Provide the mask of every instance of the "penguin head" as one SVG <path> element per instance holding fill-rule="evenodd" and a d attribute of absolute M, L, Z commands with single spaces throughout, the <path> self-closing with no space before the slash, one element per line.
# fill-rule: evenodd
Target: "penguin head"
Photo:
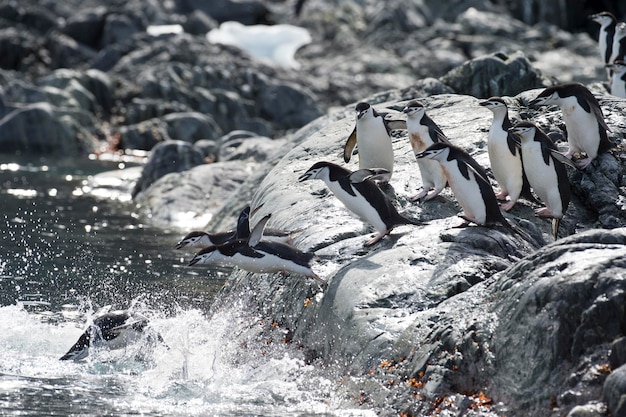
<path fill-rule="evenodd" d="M 189 263 L 189 267 L 199 263 L 201 264 L 206 263 L 211 263 L 213 258 L 215 258 L 217 254 L 218 246 L 213 245 L 203 249 L 194 256 Z"/>
<path fill-rule="evenodd" d="M 615 42 L 615 39 L 621 39 L 625 37 L 626 37 L 626 23 L 622 22 L 616 26 L 614 42 Z"/>
<path fill-rule="evenodd" d="M 601 26 L 605 26 L 617 21 L 617 20 L 613 14 L 609 12 L 602 12 L 600 13 L 594 14 L 589 16 L 589 19 L 601 25 Z"/>
<path fill-rule="evenodd" d="M 451 148 L 448 144 L 441 142 L 437 142 L 430 146 L 426 150 L 419 154 L 415 155 L 417 159 L 431 159 L 436 160 L 443 161 L 447 159 L 450 153 Z"/>
<path fill-rule="evenodd" d="M 372 107 L 367 103 L 365 102 L 361 102 L 357 104 L 355 108 L 357 120 L 359 120 L 366 116 L 371 115 L 373 111 Z"/>
<path fill-rule="evenodd" d="M 180 249 L 187 246 L 191 247 L 195 247 L 197 245 L 202 244 L 202 241 L 207 238 L 207 233 L 202 231 L 192 231 L 176 244 L 175 248 Z"/>
<path fill-rule="evenodd" d="M 503 99 L 499 97 L 490 97 L 490 98 L 486 100 L 479 103 L 479 105 L 483 106 L 490 110 L 494 112 L 498 110 L 498 109 L 502 109 L 507 110 L 507 106 Z"/>
<path fill-rule="evenodd" d="M 424 107 L 422 103 L 416 100 L 412 100 L 404 106 L 403 112 L 410 118 L 414 118 L 421 119 L 425 112 Z"/>
<path fill-rule="evenodd" d="M 533 123 L 529 121 L 523 121 L 518 123 L 514 126 L 509 129 L 509 132 L 523 141 L 526 140 L 533 140 L 536 134 L 537 126 Z"/>
<path fill-rule="evenodd" d="M 325 161 L 321 161 L 316 163 L 307 170 L 304 174 L 299 177 L 299 183 L 311 179 L 320 179 L 324 180 L 324 179 L 329 177 L 330 172 L 333 168 L 334 164 Z"/>
<path fill-rule="evenodd" d="M 556 87 L 549 87 L 543 91 L 533 100 L 529 102 L 529 105 L 534 106 L 540 106 L 554 104 L 558 104 L 561 98 Z"/>

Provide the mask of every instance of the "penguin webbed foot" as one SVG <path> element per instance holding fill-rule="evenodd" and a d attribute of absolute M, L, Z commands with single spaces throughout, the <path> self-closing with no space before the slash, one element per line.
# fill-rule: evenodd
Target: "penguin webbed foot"
<path fill-rule="evenodd" d="M 589 157 L 576 161 L 576 163 L 575 163 L 578 168 L 582 170 L 586 169 L 591 163 L 593 160 L 592 158 Z"/>
<path fill-rule="evenodd" d="M 415 195 L 411 197 L 410 196 L 410 201 L 415 202 L 420 200 L 428 195 L 428 190 L 424 189 L 422 189 L 422 191 Z"/>
<path fill-rule="evenodd" d="M 516 203 L 516 201 L 512 200 L 510 200 L 506 202 L 501 204 L 500 207 L 503 210 L 507 212 L 511 209 L 513 208 L 513 207 Z"/>
<path fill-rule="evenodd" d="M 378 233 L 374 235 L 373 235 L 372 239 L 371 239 L 364 243 L 364 246 L 367 247 L 371 246 L 378 242 L 379 241 L 385 236 L 389 233 L 387 232 L 383 232 L 385 233 Z"/>
<path fill-rule="evenodd" d="M 463 221 L 463 222 L 458 225 L 452 227 L 455 228 L 464 228 L 468 227 L 471 223 L 475 222 L 474 220 L 469 218 L 463 214 L 459 214 L 458 217 L 464 220 Z"/>
<path fill-rule="evenodd" d="M 500 192 L 495 195 L 498 200 L 502 201 L 506 201 L 506 197 L 510 194 L 508 192 L 501 190 Z"/>
<path fill-rule="evenodd" d="M 559 217 L 557 216 L 550 210 L 546 207 L 545 207 L 540 208 L 535 210 L 535 215 L 542 218 L 555 218 Z"/>

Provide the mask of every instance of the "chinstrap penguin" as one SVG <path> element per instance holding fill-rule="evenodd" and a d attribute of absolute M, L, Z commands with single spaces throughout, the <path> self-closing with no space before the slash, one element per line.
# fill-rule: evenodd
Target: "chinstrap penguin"
<path fill-rule="evenodd" d="M 622 61 L 626 59 L 626 23 L 621 22 L 617 24 L 613 41 L 611 57 L 610 58 L 609 64 L 616 62 L 614 61 L 622 60 Z"/>
<path fill-rule="evenodd" d="M 492 97 L 478 104 L 493 112 L 493 120 L 489 130 L 488 141 L 488 153 L 493 174 L 500 187 L 500 191 L 496 196 L 498 200 L 506 200 L 507 195 L 510 199 L 501 205 L 502 210 L 509 211 L 515 204 L 520 196 L 532 201 L 536 201 L 530 189 L 523 167 L 521 152 L 514 139 L 508 130 L 512 125 L 508 115 L 508 108 L 504 100 L 499 97 Z"/>
<path fill-rule="evenodd" d="M 552 218 L 552 230 L 554 238 L 557 239 L 560 222 L 565 213 L 571 198 L 570 185 L 565 164 L 575 167 L 573 163 L 561 153 L 547 135 L 535 124 L 529 121 L 525 121 L 517 124 L 510 129 L 511 133 L 520 139 L 524 164 L 527 170 L 528 179 L 532 188 L 546 206 L 534 211 L 538 217 Z"/>
<path fill-rule="evenodd" d="M 129 344 L 137 341 L 143 337 L 148 325 L 148 319 L 140 314 L 132 312 L 128 310 L 117 310 L 104 313 L 93 319 L 93 323 L 85 330 L 78 340 L 60 360 L 80 360 L 88 356 L 90 348 L 106 348 L 111 350 L 124 348 Z M 155 340 L 162 340 L 156 332 Z"/>
<path fill-rule="evenodd" d="M 441 165 L 447 178 L 448 183 L 464 212 L 458 215 L 467 222 L 471 222 L 483 226 L 501 225 L 509 230 L 517 232 L 505 218 L 500 210 L 496 196 L 482 168 L 467 152 L 456 146 L 444 143 L 437 143 L 432 145 L 423 152 L 417 155 L 417 158 L 437 160 Z"/>
<path fill-rule="evenodd" d="M 267 215 L 255 225 L 248 237 L 229 241 L 223 244 L 210 246 L 197 253 L 189 263 L 190 267 L 197 264 L 214 264 L 238 267 L 248 272 L 259 273 L 291 272 L 315 279 L 323 286 L 327 287 L 327 282 L 318 276 L 311 268 L 310 262 L 315 258 L 315 253 L 304 252 L 292 246 L 279 242 L 262 240 L 264 228 L 271 215 Z"/>
<path fill-rule="evenodd" d="M 613 14 L 609 12 L 603 12 L 591 15 L 588 18 L 601 25 L 598 37 L 598 42 L 603 62 L 605 65 L 611 63 L 613 40 L 615 35 L 617 20 Z M 610 81 L 612 72 L 607 67 L 607 75 Z"/>
<path fill-rule="evenodd" d="M 377 178 L 378 181 L 385 183 L 389 181 L 393 173 L 394 163 L 394 153 L 390 133 L 392 129 L 389 122 L 372 107 L 368 103 L 363 102 L 356 104 L 356 122 L 355 127 L 348 138 L 344 147 L 344 151 L 343 156 L 346 163 L 350 161 L 353 151 L 356 145 L 359 159 L 359 169 L 382 168 L 388 171 L 388 173 Z"/>
<path fill-rule="evenodd" d="M 577 162 L 578 166 L 584 170 L 600 153 L 610 150 L 613 146 L 607 135 L 608 128 L 598 101 L 590 91 L 583 85 L 579 83 L 570 83 L 547 88 L 528 104 L 533 105 L 547 105 L 554 104 L 559 106 L 562 112 L 567 131 L 567 139 L 569 148 L 565 155 L 569 158 L 580 151 L 586 153 L 587 157 Z"/>
<path fill-rule="evenodd" d="M 425 112 L 423 104 L 418 101 L 414 100 L 406 104 L 403 111 L 407 116 L 407 120 L 406 125 L 409 139 L 414 155 L 418 155 L 431 145 L 439 142 L 450 143 L 448 139 L 439 127 Z M 425 197 L 426 201 L 433 199 L 440 193 L 447 184 L 447 180 L 439 162 L 425 159 L 416 159 L 421 174 L 422 182 L 422 191 L 410 198 L 412 202 Z"/>
<path fill-rule="evenodd" d="M 364 246 L 371 246 L 390 233 L 395 226 L 408 224 L 417 225 L 424 223 L 404 217 L 398 212 L 389 199 L 372 180 L 375 176 L 387 174 L 384 170 L 362 169 L 353 172 L 345 168 L 330 162 L 322 161 L 314 164 L 304 174 L 299 177 L 300 182 L 312 179 L 321 179 L 333 193 L 349 210 L 374 227 L 377 233 L 374 237 L 366 242 Z"/>
<path fill-rule="evenodd" d="M 613 71 L 613 76 L 611 80 L 610 89 L 610 94 L 622 98 L 626 98 L 626 62 L 618 60 L 613 63 L 608 65 Z"/>
<path fill-rule="evenodd" d="M 185 236 L 176 244 L 175 249 L 181 249 L 187 247 L 201 249 L 216 245 L 220 245 L 232 240 L 240 238 L 246 238 L 250 233 L 249 227 L 250 207 L 248 206 L 241 211 L 237 221 L 236 229 L 223 232 L 210 233 L 203 231 L 192 231 Z M 297 232 L 290 232 L 269 228 L 264 231 L 263 240 L 272 241 L 288 244 L 293 244 L 292 236 Z"/>

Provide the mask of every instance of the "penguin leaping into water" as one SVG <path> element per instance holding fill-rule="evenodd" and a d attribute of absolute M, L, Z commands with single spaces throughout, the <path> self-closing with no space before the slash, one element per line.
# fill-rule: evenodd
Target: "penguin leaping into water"
<path fill-rule="evenodd" d="M 525 121 L 517 124 L 509 131 L 521 140 L 522 156 L 527 172 L 529 182 L 532 188 L 546 206 L 535 211 L 537 217 L 552 218 L 552 227 L 553 237 L 557 240 L 560 222 L 565 213 L 571 198 L 570 185 L 565 164 L 576 167 L 570 160 L 560 153 L 548 136 L 535 124 L 529 121 Z"/>
<path fill-rule="evenodd" d="M 321 179 L 333 193 L 349 210 L 374 227 L 377 233 L 373 238 L 366 242 L 364 246 L 370 246 L 376 243 L 386 235 L 390 233 L 395 226 L 408 224 L 419 225 L 424 223 L 404 217 L 398 212 L 384 192 L 371 180 L 374 176 L 387 174 L 385 170 L 363 169 L 354 172 L 330 162 L 322 161 L 314 164 L 304 174 L 299 177 L 300 182 L 312 179 Z"/>
<path fill-rule="evenodd" d="M 394 163 L 394 154 L 390 134 L 392 127 L 389 122 L 372 107 L 368 103 L 363 102 L 356 104 L 356 124 L 344 147 L 344 151 L 343 156 L 346 163 L 350 161 L 353 151 L 356 145 L 359 158 L 359 169 L 380 168 L 385 169 L 388 173 L 377 177 L 377 180 L 383 183 L 388 183 L 393 173 Z M 404 128 L 404 123 L 400 122 Z"/>
<path fill-rule="evenodd" d="M 571 83 L 547 88 L 528 104 L 533 105 L 547 105 L 554 104 L 559 106 L 563 114 L 563 120 L 566 126 L 569 149 L 565 155 L 569 158 L 580 151 L 586 153 L 587 157 L 577 162 L 578 166 L 584 170 L 600 153 L 610 150 L 613 146 L 607 135 L 608 128 L 598 101 L 590 91 L 583 85 L 579 83 Z"/>
<path fill-rule="evenodd" d="M 111 350 L 124 348 L 129 344 L 137 341 L 143 336 L 148 324 L 148 319 L 140 314 L 131 312 L 130 310 L 117 310 L 104 313 L 94 318 L 93 322 L 82 334 L 78 340 L 60 360 L 80 360 L 88 356 L 90 349 L 103 347 Z M 157 334 L 156 339 L 161 340 L 160 336 Z"/>
<path fill-rule="evenodd" d="M 315 279 L 325 288 L 328 284 L 311 269 L 310 263 L 315 257 L 314 253 L 301 251 L 294 247 L 280 242 L 263 240 L 263 231 L 271 215 L 267 215 L 258 222 L 247 237 L 232 240 L 220 245 L 214 245 L 203 249 L 195 255 L 188 265 L 192 266 L 198 264 L 215 264 L 238 267 L 248 272 L 259 273 L 291 272 Z"/>
<path fill-rule="evenodd" d="M 450 143 L 448 139 L 439 127 L 425 112 L 423 104 L 418 101 L 414 100 L 406 104 L 403 111 L 407 116 L 407 121 L 406 123 L 409 139 L 414 155 L 418 155 L 425 150 L 432 144 L 441 142 Z M 427 201 L 436 197 L 443 189 L 447 183 L 446 177 L 440 164 L 436 161 L 425 159 L 417 159 L 418 166 L 420 170 L 422 181 L 422 191 L 411 198 L 412 202 L 423 198 Z"/>

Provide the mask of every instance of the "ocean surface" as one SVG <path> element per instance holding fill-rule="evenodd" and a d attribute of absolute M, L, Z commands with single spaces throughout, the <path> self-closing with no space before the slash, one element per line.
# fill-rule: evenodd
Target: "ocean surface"
<path fill-rule="evenodd" d="M 113 187 L 93 188 L 93 175 L 130 164 L 118 161 L 32 158 L 22 159 L 11 156 L 0 156 L 0 247 L 0 416 L 373 416 L 372 411 L 346 406 L 345 399 L 337 398 L 338 378 L 304 361 L 302 352 L 290 344 L 261 337 L 256 340 L 239 329 L 259 326 L 259 336 L 271 323 L 239 304 L 208 313 L 211 303 L 228 275 L 228 271 L 186 266 L 191 253 L 173 250 L 175 244 L 186 231 L 157 229 L 141 223 L 135 213 L 135 206 L 126 192 Z M 163 342 L 143 339 L 120 350 L 96 349 L 83 361 L 62 361 L 58 359 L 74 344 L 96 312 L 108 306 L 131 309 L 149 318 L 151 328 L 161 335 Z"/>

